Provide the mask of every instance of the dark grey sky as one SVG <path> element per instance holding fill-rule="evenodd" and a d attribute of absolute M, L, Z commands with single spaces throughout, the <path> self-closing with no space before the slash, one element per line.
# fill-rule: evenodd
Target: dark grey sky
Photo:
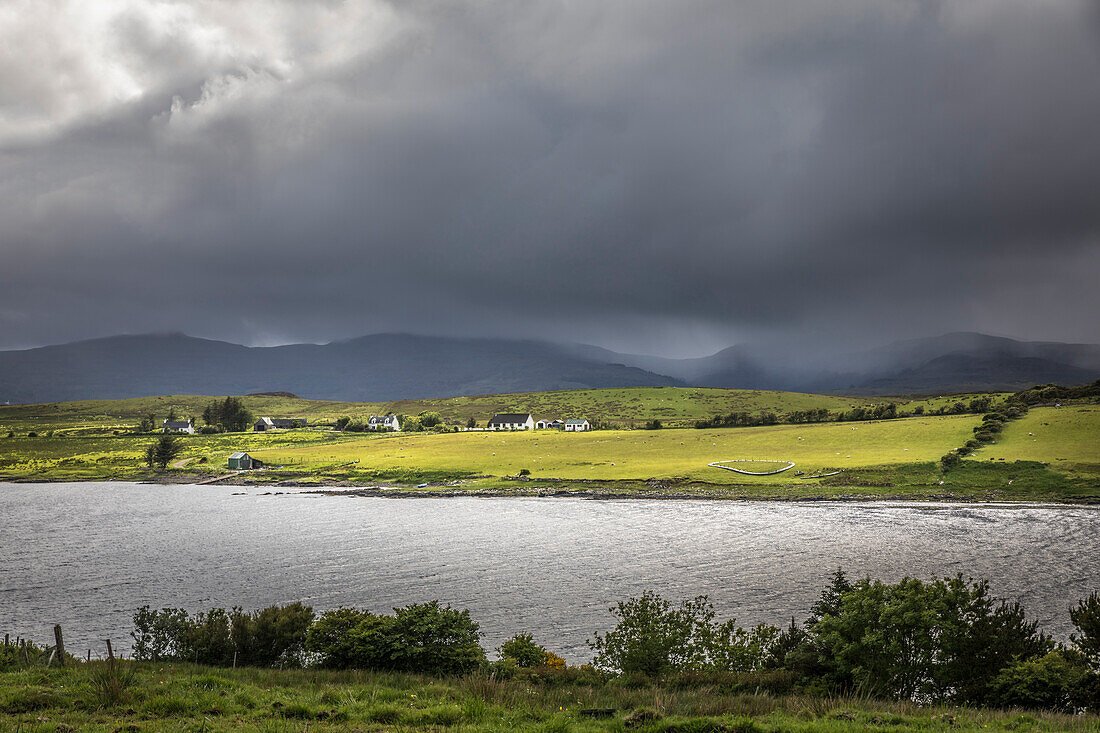
<path fill-rule="evenodd" d="M 965 329 L 1035 339 L 1100 342 L 1100 2 L 1035 0 L 583 1 L 244 2 L 26 2 L 0 14 L 0 349 L 115 334 L 171 330 L 253 344 L 323 341 L 381 331 L 519 336 L 582 341 L 638 352 L 696 356 L 744 340 L 793 338 L 852 346 Z"/>

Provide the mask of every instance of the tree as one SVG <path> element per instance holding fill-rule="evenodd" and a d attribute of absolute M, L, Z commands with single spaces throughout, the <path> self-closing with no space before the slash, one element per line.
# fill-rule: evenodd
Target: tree
<path fill-rule="evenodd" d="M 221 425 L 226 431 L 237 432 L 247 430 L 253 421 L 253 416 L 241 399 L 227 396 L 224 401 L 210 403 L 203 411 L 204 422 L 209 425 Z"/>
<path fill-rule="evenodd" d="M 479 625 L 471 619 L 468 610 L 459 611 L 436 601 L 422 604 L 413 604 L 403 608 L 394 609 L 394 617 L 385 629 L 392 668 L 398 671 L 415 672 L 427 672 L 443 675 L 463 674 L 477 668 L 485 659 L 485 654 L 479 643 Z"/>
<path fill-rule="evenodd" d="M 440 414 L 434 411 L 423 411 L 418 414 L 418 419 L 421 426 L 426 429 L 434 428 L 442 424 L 443 420 Z"/>
<path fill-rule="evenodd" d="M 615 628 L 602 635 L 598 633 L 588 643 L 595 653 L 593 663 L 598 668 L 630 674 L 636 673 L 654 677 L 677 671 L 703 668 L 707 662 L 707 649 L 714 612 L 705 595 L 682 601 L 678 608 L 652 591 L 646 591 L 639 597 L 620 602 L 608 610 L 619 619 Z"/>
<path fill-rule="evenodd" d="M 148 447 L 146 453 L 146 460 L 150 466 L 154 466 L 161 470 L 165 470 L 168 464 L 185 449 L 178 436 L 167 434 L 160 437 L 157 442 Z"/>
<path fill-rule="evenodd" d="M 1100 593 L 1094 591 L 1089 597 L 1079 602 L 1077 606 L 1070 610 L 1070 619 L 1080 633 L 1071 635 L 1072 642 L 1095 670 L 1100 671 Z"/>
<path fill-rule="evenodd" d="M 517 667 L 524 668 L 540 667 L 546 664 L 550 654 L 547 649 L 533 641 L 532 634 L 517 634 L 506 641 L 496 650 L 500 659 L 512 661 Z"/>
<path fill-rule="evenodd" d="M 149 413 L 142 418 L 138 427 L 138 431 L 144 433 L 152 432 L 155 428 L 156 422 L 155 414 Z"/>
<path fill-rule="evenodd" d="M 706 596 L 681 601 L 678 608 L 652 591 L 647 591 L 640 597 L 619 603 L 609 611 L 620 619 L 615 628 L 587 642 L 595 652 L 593 665 L 604 670 L 655 677 L 685 671 L 719 670 L 744 672 L 763 668 L 780 634 L 779 629 L 764 624 L 748 631 L 738 627 L 733 619 L 716 625 L 714 611 Z"/>
<path fill-rule="evenodd" d="M 177 420 L 177 414 L 174 406 L 170 408 L 167 416 L 167 420 L 172 421 Z"/>
<path fill-rule="evenodd" d="M 809 629 L 832 684 L 843 689 L 862 689 L 869 694 L 906 700 L 919 699 L 959 703 L 983 703 L 988 697 L 992 680 L 1014 660 L 1027 660 L 1051 650 L 1051 642 L 1036 630 L 1036 622 L 1028 623 L 1018 605 L 994 602 L 984 581 L 972 582 L 959 576 L 925 583 L 908 577 L 893 585 L 864 579 L 841 596 L 836 612 L 824 615 Z"/>
<path fill-rule="evenodd" d="M 324 667 L 340 669 L 360 669 L 383 668 L 388 664 L 388 650 L 385 632 L 390 617 L 376 615 L 367 611 L 351 608 L 341 608 L 325 613 L 310 626 L 306 636 L 305 647 L 309 652 L 319 655 L 319 664 Z"/>
<path fill-rule="evenodd" d="M 467 420 L 466 427 L 472 429 L 477 427 L 477 422 L 472 416 Z"/>

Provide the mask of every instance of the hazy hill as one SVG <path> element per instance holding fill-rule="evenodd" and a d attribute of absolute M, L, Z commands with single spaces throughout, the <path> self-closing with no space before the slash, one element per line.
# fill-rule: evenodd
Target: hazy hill
<path fill-rule="evenodd" d="M 563 347 L 540 342 L 428 337 L 392 334 L 377 335 L 323 345 L 293 345 L 274 347 L 250 347 L 174 334 L 112 337 L 19 351 L 0 352 L 0 400 L 16 403 L 118 398 L 160 394 L 243 394 L 283 390 L 308 398 L 363 401 L 597 387 L 666 386 L 681 384 L 678 380 L 620 364 L 608 364 L 576 356 Z"/>
<path fill-rule="evenodd" d="M 864 351 L 852 352 L 831 352 L 820 349 L 779 349 L 748 344 L 737 345 L 700 359 L 671 360 L 645 356 L 613 355 L 618 361 L 679 378 L 697 386 L 852 394 L 908 394 L 983 390 L 1020 389 L 1039 383 L 1081 384 L 1090 382 L 1100 376 L 1100 345 L 1047 342 L 1027 342 L 975 333 L 953 333 L 935 337 L 901 341 Z"/>
<path fill-rule="evenodd" d="M 586 388 L 678 385 L 841 394 L 902 394 L 1022 388 L 1038 383 L 1081 384 L 1100 377 L 1100 345 L 1024 342 L 978 334 L 958 333 L 902 342 L 852 354 L 793 349 L 783 352 L 743 343 L 697 360 L 620 354 L 598 347 L 500 339 L 465 339 L 385 333 L 323 345 L 301 344 L 273 347 L 252 347 L 173 334 L 112 337 L 19 351 L 0 352 L 0 400 L 16 403 L 132 397 L 163 394 L 244 394 L 285 390 L 312 399 L 380 402 L 412 398 L 476 395 Z"/>

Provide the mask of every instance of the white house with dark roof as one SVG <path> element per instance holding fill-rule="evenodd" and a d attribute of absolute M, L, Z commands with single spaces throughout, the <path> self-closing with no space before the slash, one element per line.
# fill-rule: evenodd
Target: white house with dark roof
<path fill-rule="evenodd" d="M 587 431 L 591 429 L 589 422 L 586 419 L 583 418 L 579 419 L 569 419 L 564 422 L 564 430 L 567 431 L 576 432 Z"/>
<path fill-rule="evenodd" d="M 401 429 L 399 420 L 397 416 L 390 414 L 391 415 L 380 416 L 370 415 L 367 426 L 369 430 L 376 431 L 400 431 Z"/>
<path fill-rule="evenodd" d="M 191 419 L 185 421 L 171 420 L 166 419 L 163 423 L 163 431 L 167 433 L 176 433 L 195 434 L 195 429 Z"/>
<path fill-rule="evenodd" d="M 494 415 L 488 424 L 488 430 L 534 430 L 535 424 L 531 413 L 505 413 Z"/>

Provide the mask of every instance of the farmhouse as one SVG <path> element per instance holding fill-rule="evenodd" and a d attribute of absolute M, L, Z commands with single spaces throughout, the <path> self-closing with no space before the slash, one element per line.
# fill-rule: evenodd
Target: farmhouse
<path fill-rule="evenodd" d="M 238 470 L 248 470 L 262 467 L 263 463 L 258 459 L 251 458 L 246 452 L 233 452 L 228 459 L 228 468 Z"/>
<path fill-rule="evenodd" d="M 185 421 L 169 420 L 164 420 L 163 425 L 163 431 L 167 433 L 178 433 L 195 434 L 195 429 L 190 419 Z"/>
<path fill-rule="evenodd" d="M 264 431 L 276 428 L 283 429 L 306 427 L 308 421 L 303 418 L 279 418 L 261 417 L 254 425 L 254 431 Z"/>
<path fill-rule="evenodd" d="M 488 430 L 534 430 L 535 424 L 531 414 L 513 413 L 495 414 L 488 424 Z"/>
<path fill-rule="evenodd" d="M 369 430 L 378 431 L 400 431 L 400 423 L 396 415 L 391 415 L 381 416 L 370 415 L 367 426 Z"/>
<path fill-rule="evenodd" d="M 583 418 L 579 419 L 569 419 L 564 422 L 564 431 L 575 431 L 573 432 L 587 431 L 591 429 L 589 422 L 586 419 Z"/>

